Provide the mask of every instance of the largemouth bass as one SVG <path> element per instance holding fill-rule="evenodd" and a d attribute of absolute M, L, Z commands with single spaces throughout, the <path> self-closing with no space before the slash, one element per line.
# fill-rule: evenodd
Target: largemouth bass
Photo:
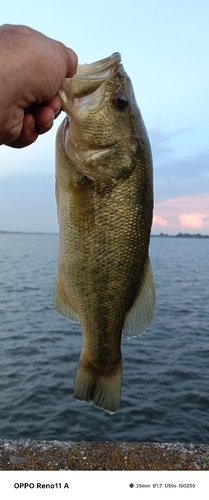
<path fill-rule="evenodd" d="M 79 321 L 82 327 L 83 345 L 77 369 L 74 385 L 74 399 L 92 401 L 95 405 L 113 413 L 118 409 L 120 401 L 122 370 L 121 339 L 122 332 L 127 337 L 140 335 L 150 324 L 153 319 L 155 304 L 155 287 L 148 253 L 153 209 L 153 185 L 152 158 L 148 136 L 138 107 L 135 99 L 131 81 L 123 69 L 119 52 L 96 63 L 79 66 L 77 75 L 70 79 L 66 79 L 59 92 L 62 102 L 62 108 L 68 114 L 58 129 L 56 143 L 56 194 L 59 228 L 59 244 L 58 267 L 54 298 L 56 310 L 62 315 L 74 321 Z"/>

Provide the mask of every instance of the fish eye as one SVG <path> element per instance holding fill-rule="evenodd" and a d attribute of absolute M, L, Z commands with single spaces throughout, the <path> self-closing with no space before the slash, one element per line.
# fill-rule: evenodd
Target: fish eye
<path fill-rule="evenodd" d="M 114 97 L 113 99 L 113 103 L 115 107 L 119 110 L 124 110 L 128 105 L 128 99 L 126 94 L 122 92 L 118 92 Z"/>

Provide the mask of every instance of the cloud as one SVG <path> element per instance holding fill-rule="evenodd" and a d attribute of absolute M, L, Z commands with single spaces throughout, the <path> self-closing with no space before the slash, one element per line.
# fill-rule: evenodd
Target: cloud
<path fill-rule="evenodd" d="M 186 231 L 185 232 L 195 233 L 197 229 L 201 229 L 201 234 L 209 234 L 209 193 L 199 194 L 172 198 L 155 204 L 153 222 L 153 232 L 156 232 L 157 227 L 162 226 L 166 226 L 166 231 L 170 234 L 175 234 L 182 231 L 182 227 L 184 227 Z"/>
<path fill-rule="evenodd" d="M 148 131 L 149 136 L 155 164 L 160 165 L 170 159 L 175 157 L 175 140 L 179 138 L 183 135 L 189 132 L 188 128 L 183 129 L 179 129 L 171 131 L 165 129 L 169 128 L 167 124 L 159 124 L 154 127 L 150 127 Z"/>
<path fill-rule="evenodd" d="M 153 225 L 159 226 L 163 226 L 163 227 L 168 225 L 168 221 L 159 216 L 155 215 L 153 217 Z"/>
<path fill-rule="evenodd" d="M 169 126 L 165 124 L 150 128 L 148 131 L 151 143 L 153 157 L 154 189 L 155 200 L 158 202 L 174 198 L 208 192 L 209 172 L 208 173 L 209 157 L 209 149 L 198 149 L 198 145 L 201 143 L 200 132 L 204 135 L 202 129 L 197 131 L 194 127 L 170 131 Z"/>
<path fill-rule="evenodd" d="M 0 211 L 1 215 L 0 230 L 43 232 L 58 232 L 55 196 L 55 181 L 53 175 L 45 174 L 41 175 L 19 175 L 15 177 L 2 178 L 0 184 Z"/>
<path fill-rule="evenodd" d="M 195 213 L 194 211 L 193 213 L 187 214 L 182 214 L 178 216 L 179 219 L 181 224 L 183 227 L 192 228 L 202 228 L 203 226 L 203 219 L 207 217 L 207 214 Z"/>

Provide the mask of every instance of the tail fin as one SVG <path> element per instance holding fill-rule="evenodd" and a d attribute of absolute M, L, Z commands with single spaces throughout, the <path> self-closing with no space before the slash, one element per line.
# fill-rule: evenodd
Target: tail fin
<path fill-rule="evenodd" d="M 101 374 L 86 366 L 86 365 L 80 357 L 77 369 L 74 385 L 74 392 L 73 397 L 78 400 L 90 402 L 91 401 L 97 406 L 106 410 L 110 413 L 115 413 L 119 407 L 121 390 L 122 372 L 122 358 L 118 364 L 110 374 Z"/>

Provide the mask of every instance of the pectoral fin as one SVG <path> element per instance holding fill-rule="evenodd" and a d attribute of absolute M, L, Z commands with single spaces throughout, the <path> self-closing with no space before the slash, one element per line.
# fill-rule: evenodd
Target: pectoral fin
<path fill-rule="evenodd" d="M 77 314 L 73 308 L 72 307 L 59 280 L 59 276 L 57 275 L 55 286 L 54 297 L 54 304 L 59 314 L 75 322 L 80 322 L 80 320 Z"/>
<path fill-rule="evenodd" d="M 154 280 L 151 265 L 149 257 L 145 266 L 144 272 L 138 293 L 134 303 L 131 308 L 128 312 L 125 320 L 122 333 L 124 337 L 134 337 L 139 335 L 143 333 L 149 326 L 153 320 L 154 316 L 156 297 Z"/>

